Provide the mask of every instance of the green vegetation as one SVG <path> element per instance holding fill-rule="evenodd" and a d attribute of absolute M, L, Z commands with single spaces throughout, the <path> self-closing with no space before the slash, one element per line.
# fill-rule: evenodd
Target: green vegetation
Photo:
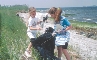
<path fill-rule="evenodd" d="M 1 34 L 0 41 L 0 60 L 19 60 L 20 54 L 24 53 L 25 48 L 27 47 L 26 40 L 27 40 L 26 31 L 27 29 L 24 23 L 23 24 L 21 20 L 20 22 L 20 18 L 16 16 L 16 12 L 20 10 L 26 10 L 29 8 L 25 5 L 16 5 L 12 6 L 9 6 L 11 7 L 5 6 L 0 6 L 0 16 L 1 14 L 0 19 L 0 25 L 1 23 L 0 30 Z"/>
<path fill-rule="evenodd" d="M 72 29 L 73 29 L 79 32 L 80 33 L 78 34 L 83 33 L 86 37 L 91 38 L 95 40 L 97 40 L 97 24 L 95 23 L 83 22 L 76 21 L 70 20 L 70 21 L 72 25 Z"/>
<path fill-rule="evenodd" d="M 21 55 L 22 54 L 23 54 L 25 50 L 28 45 L 26 42 L 27 42 L 27 38 L 26 31 L 27 29 L 25 24 L 21 21 L 19 17 L 16 16 L 16 12 L 24 10 L 25 11 L 29 10 L 27 9 L 29 8 L 25 5 L 16 5 L 12 6 L 0 6 L 0 60 L 19 60 L 19 58 Z M 70 19 L 71 24 L 72 24 L 74 29 L 82 30 L 91 31 L 97 32 L 97 24 L 88 23 L 84 22 L 72 21 Z M 39 54 L 38 55 L 36 51 L 35 53 L 36 49 L 35 51 L 34 49 L 32 53 L 36 56 L 34 56 L 35 60 L 39 60 L 40 59 Z M 53 19 L 51 18 L 50 18 L 51 20 Z"/>
<path fill-rule="evenodd" d="M 97 36 L 97 24 L 93 23 L 86 22 L 82 22 L 74 21 L 70 20 L 70 21 L 72 25 L 73 29 L 80 30 L 88 32 L 94 32 Z"/>
<path fill-rule="evenodd" d="M 93 23 L 86 22 L 82 22 L 70 20 L 70 21 L 74 27 L 82 27 L 93 28 L 97 28 L 97 24 Z"/>

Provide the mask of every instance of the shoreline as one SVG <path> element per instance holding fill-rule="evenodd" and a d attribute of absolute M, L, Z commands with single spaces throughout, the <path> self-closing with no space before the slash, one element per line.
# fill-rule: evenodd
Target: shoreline
<path fill-rule="evenodd" d="M 75 58 L 80 60 L 83 59 L 88 60 L 86 59 L 95 60 L 96 57 L 97 59 L 97 47 L 96 49 L 97 45 L 97 40 L 94 40 L 90 38 L 87 38 L 86 36 L 78 34 L 79 33 L 75 30 L 70 30 L 71 35 L 71 39 L 69 43 L 70 46 L 72 46 L 72 49 L 75 50 L 76 53 L 80 56 L 82 57 L 80 58 L 76 58 L 75 56 Z M 51 22 L 50 24 L 47 24 L 51 26 L 52 26 Z M 45 25 L 47 25 L 46 22 Z M 46 29 L 46 26 L 45 27 Z M 71 51 L 71 53 L 72 53 L 72 52 Z M 73 54 L 72 55 L 73 57 Z M 63 56 L 63 58 L 64 58 L 64 57 Z"/>

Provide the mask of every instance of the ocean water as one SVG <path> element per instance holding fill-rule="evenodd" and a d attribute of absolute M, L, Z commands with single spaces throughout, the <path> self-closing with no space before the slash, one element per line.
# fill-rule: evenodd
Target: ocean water
<path fill-rule="evenodd" d="M 70 20 L 75 20 L 83 22 L 90 22 L 97 23 L 97 7 L 70 7 L 66 8 L 62 8 L 65 14 L 70 14 L 70 16 L 66 17 Z"/>
<path fill-rule="evenodd" d="M 67 14 L 69 16 L 65 16 L 69 19 L 67 20 L 75 20 L 83 22 L 88 22 L 97 23 L 97 7 L 62 7 L 63 13 L 63 14 Z M 40 10 L 44 11 L 50 9 L 48 8 L 38 8 L 38 10 Z"/>

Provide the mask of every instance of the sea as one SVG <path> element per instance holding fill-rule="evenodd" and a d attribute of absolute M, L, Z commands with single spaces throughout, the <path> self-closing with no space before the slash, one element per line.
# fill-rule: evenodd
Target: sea
<path fill-rule="evenodd" d="M 74 20 L 82 22 L 87 22 L 96 23 L 97 25 L 97 7 L 61 7 L 63 11 L 62 14 L 63 16 L 65 13 L 66 16 L 65 17 L 69 19 L 67 20 Z M 45 11 L 49 9 L 50 8 L 37 8 L 38 10 Z"/>

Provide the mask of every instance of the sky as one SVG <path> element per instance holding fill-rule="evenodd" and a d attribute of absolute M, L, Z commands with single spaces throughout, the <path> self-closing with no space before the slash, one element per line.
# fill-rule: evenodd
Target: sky
<path fill-rule="evenodd" d="M 3 5 L 1 6 L 6 5 L 21 5 L 25 4 L 30 7 L 32 6 L 38 8 L 44 8 L 57 7 L 76 7 L 89 6 L 96 5 L 97 7 L 97 0 L 0 0 L 0 5 Z"/>

